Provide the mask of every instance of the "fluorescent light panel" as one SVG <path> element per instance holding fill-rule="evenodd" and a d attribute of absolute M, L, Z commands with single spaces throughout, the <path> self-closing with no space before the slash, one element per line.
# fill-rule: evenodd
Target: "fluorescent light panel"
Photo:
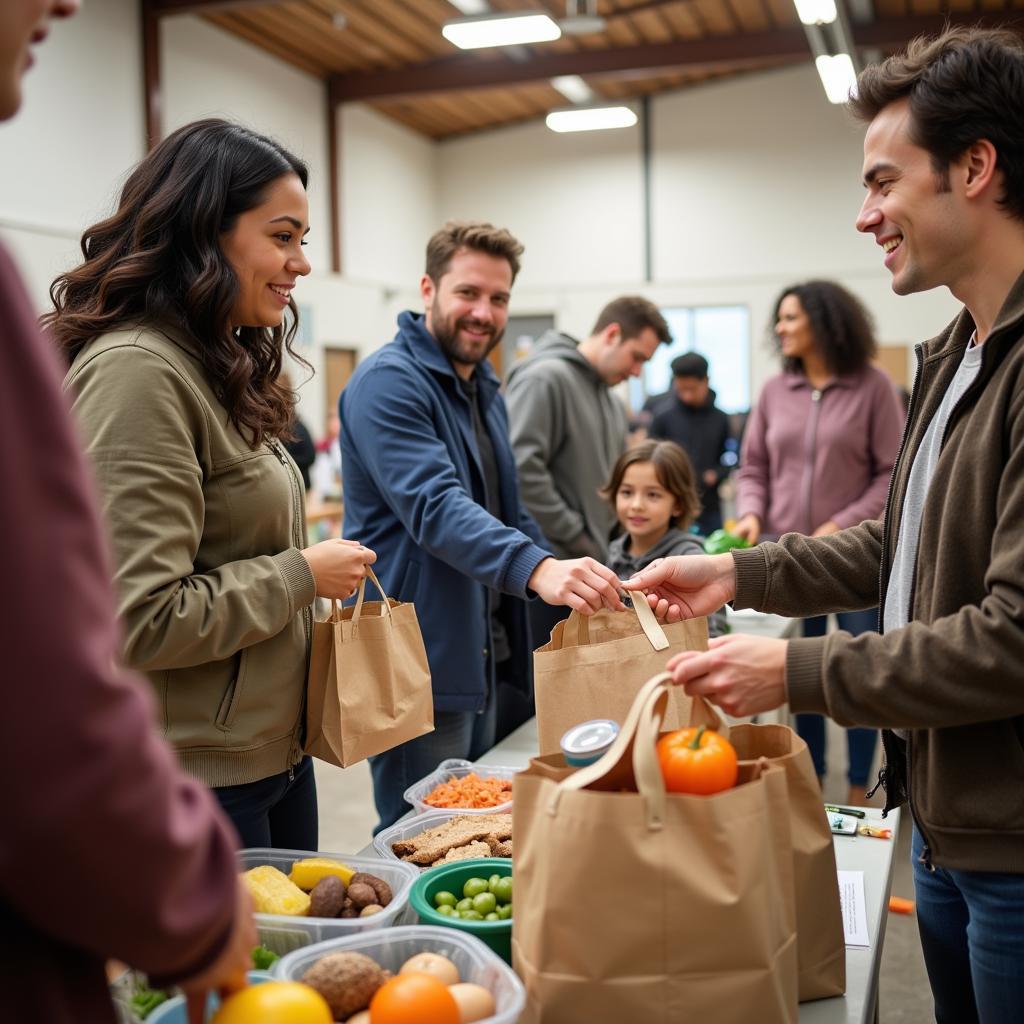
<path fill-rule="evenodd" d="M 546 124 L 549 129 L 560 133 L 580 131 L 600 130 L 629 127 L 637 123 L 637 114 L 627 106 L 617 105 L 613 106 L 571 108 L 552 111 L 546 116 Z"/>
<path fill-rule="evenodd" d="M 579 104 L 591 102 L 594 98 L 594 93 L 581 76 L 577 75 L 564 75 L 555 77 L 550 80 L 553 87 L 570 101 Z"/>
<path fill-rule="evenodd" d="M 533 43 L 558 39 L 562 33 L 559 27 L 548 15 L 529 12 L 516 14 L 489 15 L 453 20 L 442 27 L 442 35 L 455 45 L 463 49 L 469 49 Z"/>
<path fill-rule="evenodd" d="M 489 7 L 487 0 L 450 0 L 448 1 L 463 14 L 467 16 L 480 15 L 488 13 Z"/>
<path fill-rule="evenodd" d="M 834 56 L 823 55 L 816 58 L 815 63 L 829 102 L 839 104 L 847 102 L 856 86 L 856 75 L 850 54 L 842 53 Z"/>
<path fill-rule="evenodd" d="M 836 20 L 837 14 L 835 0 L 794 0 L 798 15 L 804 25 L 829 24 Z"/>

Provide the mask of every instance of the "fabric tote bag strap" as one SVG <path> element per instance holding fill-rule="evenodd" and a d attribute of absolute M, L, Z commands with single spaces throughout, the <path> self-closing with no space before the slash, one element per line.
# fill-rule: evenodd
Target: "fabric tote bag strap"
<path fill-rule="evenodd" d="M 633 601 L 633 608 L 643 632 L 655 651 L 665 650 L 670 646 L 670 642 L 643 595 L 639 595 Z M 590 642 L 589 618 L 573 610 L 563 627 L 563 644 L 568 647 L 577 646 L 587 646 Z"/>

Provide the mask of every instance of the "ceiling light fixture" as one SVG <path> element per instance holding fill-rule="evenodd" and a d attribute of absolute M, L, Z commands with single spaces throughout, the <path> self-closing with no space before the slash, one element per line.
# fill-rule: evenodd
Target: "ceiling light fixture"
<path fill-rule="evenodd" d="M 447 22 L 442 28 L 442 35 L 456 46 L 467 49 L 526 44 L 553 40 L 560 37 L 561 29 L 548 15 L 531 12 L 513 14 L 503 13 L 464 18 Z"/>
<path fill-rule="evenodd" d="M 836 20 L 837 12 L 835 0 L 794 0 L 799 19 L 805 25 L 830 24 Z"/>
<path fill-rule="evenodd" d="M 847 103 L 856 86 L 857 77 L 851 57 L 846 52 L 831 56 L 822 54 L 816 58 L 815 63 L 829 102 L 835 104 Z"/>
<path fill-rule="evenodd" d="M 576 104 L 583 104 L 592 102 L 595 98 L 592 90 L 583 78 L 578 75 L 562 75 L 554 77 L 550 80 L 551 85 L 567 99 Z"/>
<path fill-rule="evenodd" d="M 459 10 L 464 15 L 468 16 L 485 14 L 489 12 L 489 6 L 487 0 L 449 0 L 449 2 Z"/>
<path fill-rule="evenodd" d="M 561 133 L 631 127 L 637 123 L 637 115 L 630 107 L 622 105 L 606 105 L 602 106 L 578 107 L 554 110 L 546 115 L 546 124 L 549 129 Z"/>

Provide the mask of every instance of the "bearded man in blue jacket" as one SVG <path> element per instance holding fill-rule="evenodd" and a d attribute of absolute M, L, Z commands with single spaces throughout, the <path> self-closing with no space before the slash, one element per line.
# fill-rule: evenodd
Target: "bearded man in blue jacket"
<path fill-rule="evenodd" d="M 448 757 L 478 758 L 494 744 L 498 679 L 529 690 L 530 641 L 524 600 L 533 596 L 589 614 L 603 607 L 622 609 L 615 574 L 590 557 L 560 560 L 551 556 L 538 526 L 521 505 L 500 382 L 485 358 L 501 342 L 523 246 L 507 231 L 483 223 L 449 222 L 430 238 L 420 290 L 425 314 L 401 313 L 395 338 L 360 365 L 339 400 L 346 536 L 358 536 L 378 553 L 378 573 L 389 596 L 415 604 L 432 673 L 435 731 L 370 759 L 380 831 L 405 814 L 404 790 Z"/>

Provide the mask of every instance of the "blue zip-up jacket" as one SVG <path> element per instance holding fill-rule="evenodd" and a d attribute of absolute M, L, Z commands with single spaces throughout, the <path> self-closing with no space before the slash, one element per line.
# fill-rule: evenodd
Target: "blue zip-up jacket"
<path fill-rule="evenodd" d="M 343 533 L 373 549 L 379 555 L 375 570 L 390 597 L 415 604 L 432 675 L 435 709 L 445 711 L 481 711 L 493 682 L 493 670 L 489 589 L 526 599 L 528 580 L 539 563 L 550 555 L 538 526 L 520 504 L 515 462 L 508 436 L 507 413 L 496 376 L 486 361 L 476 368 L 485 423 L 491 437 L 499 473 L 502 520 L 498 521 L 473 499 L 474 485 L 481 491 L 483 474 L 468 401 L 461 390 L 454 369 L 425 326 L 423 316 L 404 311 L 395 339 L 360 364 L 339 400 L 345 517 Z M 512 652 L 511 676 L 529 686 L 531 653 L 525 602 L 503 599 L 501 609 Z"/>

